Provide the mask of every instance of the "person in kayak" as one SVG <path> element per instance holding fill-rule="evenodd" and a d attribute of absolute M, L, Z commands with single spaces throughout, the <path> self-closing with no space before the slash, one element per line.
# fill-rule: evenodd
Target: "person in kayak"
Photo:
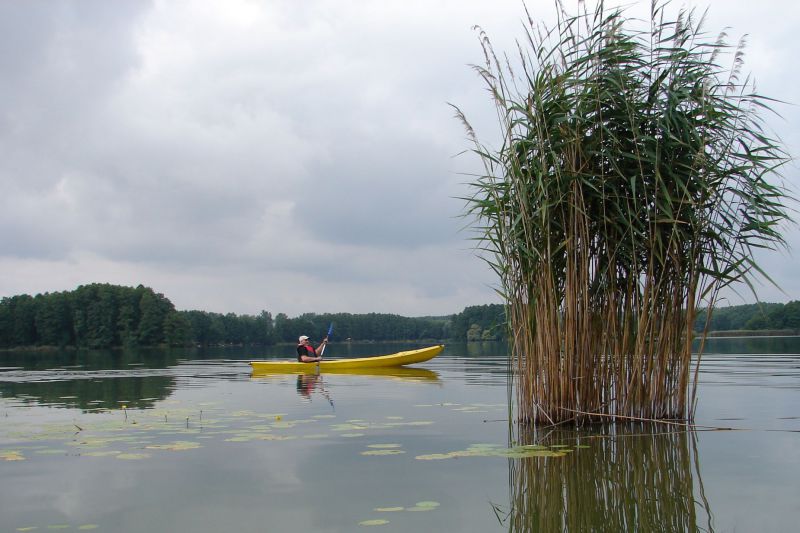
<path fill-rule="evenodd" d="M 299 342 L 297 346 L 297 358 L 298 362 L 318 362 L 322 360 L 322 357 L 318 351 L 325 347 L 328 341 L 326 336 L 315 350 L 311 344 L 308 336 L 303 335 L 299 337 Z"/>

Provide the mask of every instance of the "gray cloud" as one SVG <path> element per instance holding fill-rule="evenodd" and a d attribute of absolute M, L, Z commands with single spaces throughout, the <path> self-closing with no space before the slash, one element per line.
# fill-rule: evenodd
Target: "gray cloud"
<path fill-rule="evenodd" d="M 477 170 L 475 158 L 454 155 L 469 147 L 448 103 L 461 106 L 484 139 L 491 140 L 494 123 L 488 96 L 468 64 L 483 60 L 473 25 L 483 26 L 501 50 L 513 51 L 513 39 L 521 35 L 522 6 L 517 0 L 481 1 L 294 2 L 288 0 L 174 3 L 79 1 L 7 2 L 0 5 L 0 99 L 0 295 L 62 290 L 93 281 L 148 285 L 170 297 L 178 307 L 228 312 L 381 311 L 413 315 L 456 312 L 466 305 L 495 301 L 492 272 L 470 251 L 469 233 L 460 232 L 464 174 Z M 745 2 L 712 2 L 709 26 L 751 32 L 748 68 L 756 73 L 763 93 L 791 101 L 796 73 L 788 68 L 796 48 L 797 15 L 777 1 L 766 1 L 756 10 Z M 792 107 L 776 125 L 791 149 L 798 144 L 798 112 Z M 793 283 L 796 259 L 766 257 L 765 268 L 775 266 L 777 281 Z M 552 3 L 545 0 L 527 3 L 533 15 L 552 20 Z M 798 169 L 791 167 L 786 176 L 794 181 Z"/>

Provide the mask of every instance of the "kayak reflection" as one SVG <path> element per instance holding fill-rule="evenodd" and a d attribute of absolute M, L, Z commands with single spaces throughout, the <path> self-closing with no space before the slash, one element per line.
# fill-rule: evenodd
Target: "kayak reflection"
<path fill-rule="evenodd" d="M 336 368 L 324 370 L 321 375 L 353 375 L 382 377 L 413 381 L 440 382 L 439 375 L 437 372 L 424 368 L 406 367 L 399 366 L 397 367 L 384 367 L 356 369 Z M 272 376 L 286 375 L 288 372 L 263 370 L 253 369 L 251 377 L 256 379 L 261 378 L 268 378 Z M 313 377 L 321 377 L 317 365 L 309 364 L 307 371 L 299 371 L 291 372 L 298 374 L 298 379 L 302 376 Z M 312 389 L 316 381 L 309 379 L 308 382 Z"/>

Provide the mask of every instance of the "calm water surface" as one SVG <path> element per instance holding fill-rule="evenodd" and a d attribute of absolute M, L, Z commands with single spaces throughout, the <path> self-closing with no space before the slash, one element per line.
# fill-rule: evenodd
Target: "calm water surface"
<path fill-rule="evenodd" d="M 509 445 L 505 346 L 450 344 L 442 355 L 416 369 L 387 375 L 251 376 L 248 359 L 278 357 L 279 347 L 264 353 L 237 350 L 97 352 L 0 354 L 0 531 L 94 530 L 120 532 L 391 531 L 797 531 L 800 513 L 800 339 L 715 339 L 708 342 L 702 366 L 697 425 L 732 429 L 684 432 L 661 424 L 523 432 Z M 344 356 L 390 353 L 411 345 L 330 346 L 328 354 Z"/>

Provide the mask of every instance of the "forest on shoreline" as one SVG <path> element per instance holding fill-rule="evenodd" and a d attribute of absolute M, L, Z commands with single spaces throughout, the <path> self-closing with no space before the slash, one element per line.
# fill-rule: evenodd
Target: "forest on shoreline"
<path fill-rule="evenodd" d="M 424 317 L 406 317 L 392 314 L 306 313 L 292 318 L 281 312 L 274 316 L 266 309 L 257 315 L 224 314 L 196 310 L 178 311 L 167 297 L 145 286 L 131 287 L 97 283 L 79 286 L 76 290 L 40 294 L 5 297 L 0 300 L 0 349 L 48 347 L 106 348 L 167 345 L 172 346 L 203 345 L 270 345 L 280 343 L 294 343 L 301 333 L 315 339 L 324 338 L 330 323 L 334 324 L 334 340 L 339 341 L 395 341 L 498 340 L 503 334 L 504 308 L 499 304 L 471 306 L 454 315 Z"/>
<path fill-rule="evenodd" d="M 97 283 L 79 286 L 76 290 L 33 295 L 22 295 L 0 298 L 0 349 L 51 347 L 70 347 L 96 349 L 115 347 L 213 345 L 269 345 L 295 342 L 298 335 L 305 334 L 316 340 L 323 338 L 330 324 L 334 323 L 334 340 L 338 342 L 446 341 L 453 340 L 462 342 L 499 340 L 505 338 L 504 307 L 500 304 L 470 305 L 458 313 L 444 316 L 408 317 L 393 314 L 305 313 L 293 318 L 281 312 L 274 316 L 266 309 L 257 315 L 224 314 L 195 310 L 177 310 L 167 297 L 145 286 L 131 287 Z M 800 333 L 800 300 L 786 303 L 746 304 L 715 309 L 709 324 L 711 335 L 781 334 L 794 335 Z M 695 324 L 694 331 L 702 331 L 706 320 L 705 311 L 700 311 Z"/>

